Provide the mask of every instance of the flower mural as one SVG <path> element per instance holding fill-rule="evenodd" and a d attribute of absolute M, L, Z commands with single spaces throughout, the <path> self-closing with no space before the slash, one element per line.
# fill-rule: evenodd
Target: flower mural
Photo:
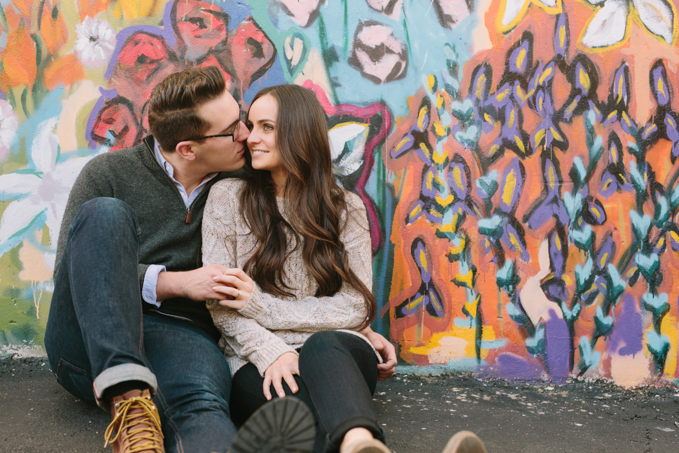
<path fill-rule="evenodd" d="M 41 340 L 48 307 L 56 232 L 69 188 L 81 167 L 91 156 L 132 146 L 148 133 L 147 99 L 154 85 L 168 74 L 192 66 L 216 65 L 224 72 L 228 88 L 244 109 L 262 86 L 293 82 L 315 91 L 327 115 L 334 174 L 341 186 L 358 194 L 366 205 L 373 248 L 374 291 L 380 313 L 372 327 L 396 343 L 402 365 L 436 365 L 450 371 L 465 370 L 505 377 L 564 381 L 570 376 L 604 377 L 627 386 L 676 380 L 679 355 L 679 162 L 677 18 L 675 0 L 490 0 L 489 4 L 452 0 L 435 0 L 421 4 L 399 0 L 288 1 L 136 0 L 3 0 L 0 20 L 0 263 L 5 270 L 0 281 L 0 344 Z"/>
<path fill-rule="evenodd" d="M 82 168 L 93 156 L 74 158 L 61 162 L 59 158 L 60 152 L 58 138 L 54 132 L 57 121 L 56 117 L 41 122 L 36 128 L 35 135 L 30 147 L 29 163 L 27 167 L 0 176 L 0 192 L 5 200 L 13 200 L 4 210 L 0 219 L 0 254 L 14 247 L 28 235 L 45 225 L 56 240 L 70 190 L 77 176 Z M 52 254 L 48 267 L 53 268 L 54 264 Z"/>

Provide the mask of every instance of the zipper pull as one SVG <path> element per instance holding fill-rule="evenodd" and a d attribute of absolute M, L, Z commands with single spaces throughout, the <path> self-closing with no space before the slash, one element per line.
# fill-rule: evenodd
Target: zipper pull
<path fill-rule="evenodd" d="M 187 212 L 186 220 L 185 223 L 188 224 L 190 224 L 192 219 L 192 213 L 189 209 Z"/>

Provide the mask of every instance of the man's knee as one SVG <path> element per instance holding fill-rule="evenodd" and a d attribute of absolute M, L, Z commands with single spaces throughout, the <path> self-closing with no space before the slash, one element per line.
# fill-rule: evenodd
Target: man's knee
<path fill-rule="evenodd" d="M 73 220 L 71 227 L 72 232 L 81 228 L 85 225 L 92 223 L 96 225 L 99 232 L 103 234 L 108 228 L 113 232 L 120 232 L 122 228 L 128 227 L 138 234 L 139 225 L 133 209 L 125 202 L 116 198 L 106 197 L 99 197 L 90 200 L 83 204 Z"/>

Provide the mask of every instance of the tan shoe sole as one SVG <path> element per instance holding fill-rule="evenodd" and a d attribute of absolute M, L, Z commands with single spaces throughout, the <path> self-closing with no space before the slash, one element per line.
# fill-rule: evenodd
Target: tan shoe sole
<path fill-rule="evenodd" d="M 487 453 L 484 445 L 480 438 L 470 431 L 460 431 L 453 436 L 449 441 L 443 451 L 443 453 Z"/>

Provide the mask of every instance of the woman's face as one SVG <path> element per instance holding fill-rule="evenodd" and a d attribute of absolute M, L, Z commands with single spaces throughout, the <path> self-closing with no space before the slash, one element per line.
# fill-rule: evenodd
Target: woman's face
<path fill-rule="evenodd" d="M 247 141 L 248 146 L 252 159 L 252 165 L 253 169 L 270 171 L 274 180 L 278 184 L 277 177 L 284 176 L 284 171 L 281 164 L 280 155 L 276 140 L 277 134 L 277 128 L 276 119 L 278 116 L 278 104 L 274 97 L 270 95 L 265 95 L 255 101 L 251 106 L 248 115 L 247 125 L 251 132 Z"/>

